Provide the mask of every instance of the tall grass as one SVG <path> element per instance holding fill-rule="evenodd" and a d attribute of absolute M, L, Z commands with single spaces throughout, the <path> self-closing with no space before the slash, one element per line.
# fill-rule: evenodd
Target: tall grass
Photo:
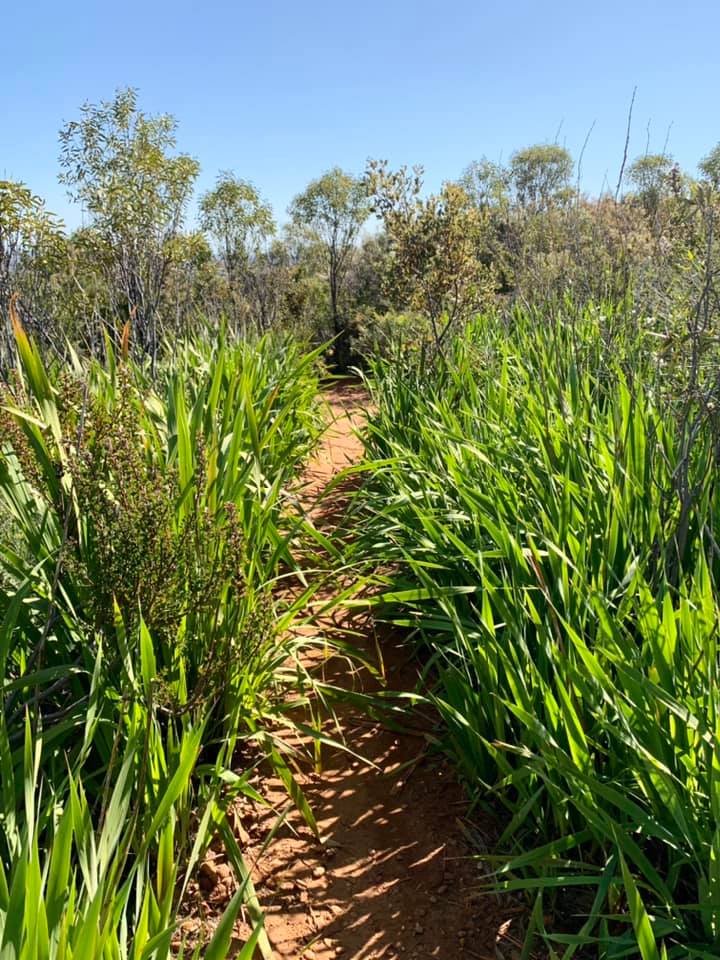
<path fill-rule="evenodd" d="M 554 956 L 720 957 L 720 772 L 718 662 L 720 501 L 712 429 L 705 423 L 697 433 L 688 467 L 693 496 L 688 537 L 677 538 L 682 513 L 675 478 L 680 456 L 675 413 L 664 397 L 661 368 L 641 341 L 593 310 L 578 322 L 518 313 L 502 326 L 491 318 L 479 321 L 447 362 L 430 371 L 415 364 L 376 363 L 369 381 L 377 411 L 368 428 L 367 456 L 376 466 L 358 497 L 369 522 L 357 550 L 392 571 L 383 601 L 389 617 L 411 629 L 425 652 L 430 695 L 444 723 L 443 740 L 478 804 L 491 797 L 506 810 L 494 883 L 530 892 L 535 901 L 527 948 L 537 933 Z"/>
<path fill-rule="evenodd" d="M 2 400 L 0 451 L 0 676 L 3 680 L 0 719 L 0 954 L 4 957 L 167 957 L 174 934 L 176 913 L 191 873 L 215 833 L 225 837 L 240 888 L 203 956 L 224 957 L 240 905 L 247 902 L 257 928 L 243 955 L 270 951 L 246 866 L 224 819 L 225 806 L 239 794 L 257 795 L 249 783 L 251 768 L 262 757 L 272 765 L 314 830 L 315 822 L 294 777 L 285 742 L 293 724 L 286 709 L 313 688 L 298 655 L 300 642 L 287 630 L 304 597 L 278 605 L 272 587 L 281 572 L 295 570 L 294 543 L 302 524 L 288 509 L 287 490 L 320 434 L 315 359 L 291 343 L 265 340 L 253 345 L 181 343 L 156 381 L 108 348 L 108 363 L 47 370 L 34 346 L 17 325 L 18 369 Z"/>

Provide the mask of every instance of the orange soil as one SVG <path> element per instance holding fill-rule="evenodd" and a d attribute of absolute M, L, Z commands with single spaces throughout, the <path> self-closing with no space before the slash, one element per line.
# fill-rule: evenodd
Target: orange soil
<path fill-rule="evenodd" d="M 478 893 L 483 875 L 462 830 L 466 803 L 448 764 L 427 750 L 431 721 L 418 710 L 405 722 L 411 729 L 396 733 L 349 706 L 338 714 L 345 743 L 363 762 L 345 751 L 323 748 L 322 772 L 305 774 L 300 782 L 317 820 L 324 844 L 318 843 L 299 815 L 293 812 L 265 853 L 262 843 L 276 816 L 247 803 L 238 808 L 241 839 L 248 862 L 254 863 L 254 878 L 274 956 L 323 960 L 339 956 L 364 960 L 379 958 L 513 960 L 520 955 L 513 924 L 522 922 L 525 910 L 512 901 Z M 341 469 L 362 459 L 362 444 L 355 432 L 362 425 L 365 397 L 359 387 L 336 387 L 327 395 L 333 422 L 307 474 L 302 498 L 318 525 L 331 534 L 339 522 L 344 496 L 339 486 L 323 501 L 323 489 Z M 375 662 L 381 649 L 387 689 L 414 691 L 418 674 L 399 638 L 384 633 L 378 642 L 370 614 L 352 617 L 341 611 L 315 628 L 346 637 Z M 377 691 L 378 680 L 337 657 L 326 667 L 326 677 L 342 688 Z M 259 788 L 278 810 L 287 807 L 287 797 L 277 779 L 265 778 Z M 228 870 L 211 884 L 208 901 L 226 900 L 234 884 Z M 483 842 L 476 821 L 473 828 L 475 841 Z"/>

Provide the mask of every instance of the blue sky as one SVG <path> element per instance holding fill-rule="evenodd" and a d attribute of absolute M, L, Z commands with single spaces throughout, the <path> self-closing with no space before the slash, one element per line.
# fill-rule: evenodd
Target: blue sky
<path fill-rule="evenodd" d="M 73 227 L 80 219 L 57 181 L 58 129 L 85 102 L 111 98 L 116 88 L 131 85 L 139 88 L 141 106 L 149 112 L 169 111 L 179 120 L 178 146 L 200 159 L 200 191 L 211 185 L 218 170 L 230 169 L 255 182 L 281 219 L 292 196 L 312 178 L 334 164 L 361 173 L 368 157 L 385 157 L 393 164 L 423 162 L 430 189 L 459 174 L 468 162 L 483 155 L 506 160 L 513 149 L 558 137 L 577 157 L 594 121 L 583 163 L 583 184 L 590 192 L 600 190 L 606 177 L 614 185 L 622 157 L 627 111 L 633 88 L 637 86 L 631 154 L 662 150 L 669 132 L 669 151 L 689 170 L 720 138 L 720 4 L 718 0 L 577 2 L 372 0 L 356 3 L 278 0 L 198 3 L 126 0 L 122 3 L 44 0 L 2 1 L 3 66 L 0 87 L 0 176 L 22 179 Z"/>

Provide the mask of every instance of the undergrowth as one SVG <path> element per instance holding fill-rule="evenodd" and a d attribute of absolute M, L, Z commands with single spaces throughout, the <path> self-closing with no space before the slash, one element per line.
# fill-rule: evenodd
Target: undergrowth
<path fill-rule="evenodd" d="M 241 905 L 246 904 L 255 930 L 239 956 L 271 955 L 249 873 L 224 812 L 239 794 L 262 800 L 250 782 L 254 767 L 238 767 L 238 745 L 256 744 L 242 753 L 269 762 L 315 833 L 315 821 L 293 773 L 288 744 L 295 722 L 288 710 L 311 697 L 314 684 L 299 655 L 314 640 L 295 638 L 289 628 L 313 589 L 281 602 L 272 591 L 281 570 L 302 577 L 295 560 L 295 544 L 313 531 L 289 506 L 288 491 L 322 431 L 315 353 L 307 353 L 290 340 L 270 339 L 237 345 L 193 341 L 177 344 L 155 379 L 107 343 L 107 364 L 74 360 L 69 368 L 49 368 L 19 325 L 15 326 L 19 364 L 1 399 L 0 480 L 0 677 L 0 955 L 4 958 L 163 958 L 173 954 L 224 958 Z M 213 837 L 223 840 L 238 890 L 208 942 L 184 946 L 178 938 L 175 920 L 189 881 Z"/>
<path fill-rule="evenodd" d="M 720 957 L 720 775 L 718 662 L 720 499 L 717 488 L 717 433 L 713 410 L 674 392 L 682 372 L 651 347 L 652 331 L 626 327 L 608 310 L 590 309 L 581 318 L 516 312 L 507 321 L 482 317 L 433 365 L 401 357 L 375 363 L 368 380 L 376 410 L 367 429 L 367 481 L 357 495 L 360 534 L 356 556 L 393 573 L 383 579 L 382 614 L 408 630 L 425 657 L 429 696 L 442 719 L 442 738 L 476 803 L 492 802 L 504 810 L 505 827 L 495 861 L 494 889 L 526 890 L 533 906 L 526 953 L 539 936 L 553 957 Z"/>

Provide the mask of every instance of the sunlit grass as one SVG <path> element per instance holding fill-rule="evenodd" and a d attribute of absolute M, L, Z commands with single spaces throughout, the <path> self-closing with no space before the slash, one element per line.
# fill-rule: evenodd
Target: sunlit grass
<path fill-rule="evenodd" d="M 502 327 L 492 317 L 478 323 L 447 363 L 425 370 L 416 363 L 376 363 L 369 380 L 377 410 L 367 433 L 367 455 L 377 465 L 358 497 L 367 522 L 358 549 L 373 565 L 396 570 L 389 580 L 384 614 L 411 630 L 427 661 L 429 693 L 444 723 L 443 740 L 477 803 L 493 800 L 507 812 L 495 880 L 507 889 L 526 889 L 543 901 L 533 912 L 533 926 L 556 956 L 570 957 L 580 948 L 604 957 L 720 956 L 720 750 L 718 746 L 718 551 L 720 506 L 711 430 L 698 432 L 689 468 L 694 495 L 689 536 L 677 555 L 679 511 L 674 479 L 678 458 L 674 412 L 664 397 L 652 357 L 628 333 L 609 336 L 597 312 L 589 312 L 581 322 L 518 314 Z M 543 918 L 554 908 L 557 921 L 545 929 Z"/>
<path fill-rule="evenodd" d="M 249 780 L 254 768 L 237 769 L 237 748 L 244 742 L 258 747 L 244 753 L 269 762 L 314 831 L 314 818 L 296 781 L 286 743 L 294 722 L 287 711 L 314 688 L 299 656 L 304 643 L 288 629 L 306 597 L 277 601 L 272 588 L 280 572 L 296 570 L 294 544 L 306 523 L 289 509 L 288 491 L 321 433 L 316 357 L 288 339 L 211 346 L 199 341 L 176 344 L 155 380 L 109 347 L 106 366 L 75 360 L 72 370 L 49 368 L 18 325 L 19 372 L 2 397 L 3 434 L 0 443 L 0 565 L 0 662 L 3 681 L 0 735 L 0 952 L 7 957 L 168 957 L 178 908 L 193 869 L 218 831 L 240 886 L 210 944 L 198 945 L 205 957 L 225 957 L 239 907 L 247 903 L 256 931 L 241 956 L 271 952 L 246 866 L 224 818 L 227 804 L 241 794 L 259 799 Z"/>

